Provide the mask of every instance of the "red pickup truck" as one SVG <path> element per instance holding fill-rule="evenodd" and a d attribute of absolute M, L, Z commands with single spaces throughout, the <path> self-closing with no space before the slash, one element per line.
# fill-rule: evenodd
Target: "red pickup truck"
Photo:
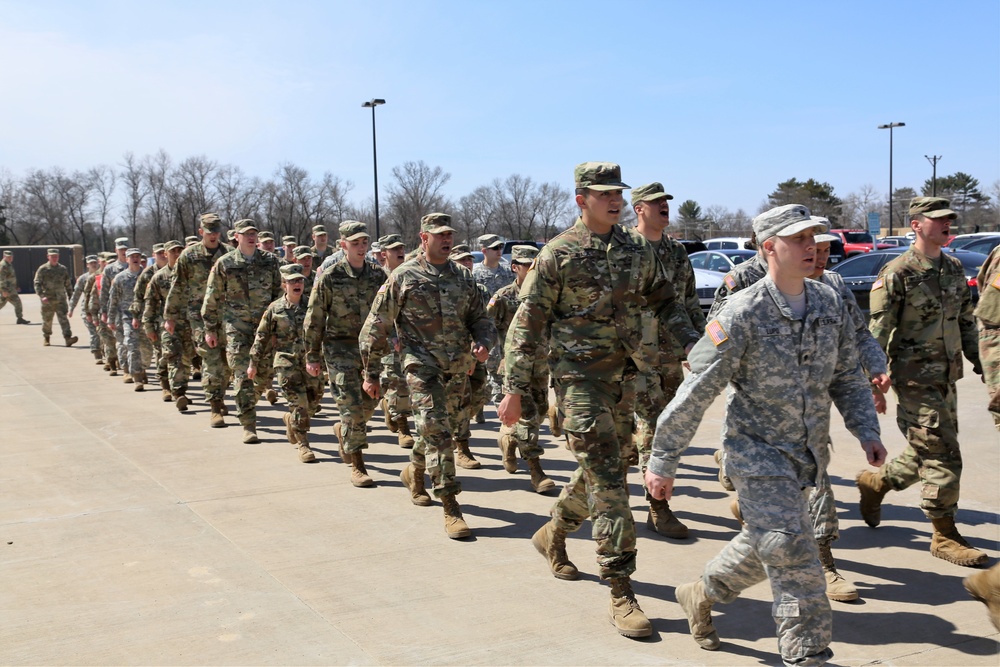
<path fill-rule="evenodd" d="M 864 230 L 858 229 L 832 229 L 827 233 L 837 236 L 843 242 L 845 254 L 848 258 L 860 254 L 868 253 L 875 249 L 884 249 L 892 247 L 888 244 L 875 242 L 871 234 Z"/>

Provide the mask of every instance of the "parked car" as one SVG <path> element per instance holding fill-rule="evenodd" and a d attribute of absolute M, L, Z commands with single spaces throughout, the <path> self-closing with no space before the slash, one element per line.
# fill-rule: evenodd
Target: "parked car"
<path fill-rule="evenodd" d="M 976 252 L 987 255 L 998 245 L 1000 245 L 1000 234 L 996 234 L 976 239 L 962 246 L 961 249 L 972 252 Z"/>
<path fill-rule="evenodd" d="M 907 247 L 912 243 L 913 237 L 909 236 L 887 236 L 882 238 L 878 239 L 878 243 L 888 245 L 894 247 Z"/>
<path fill-rule="evenodd" d="M 869 309 L 871 285 L 875 282 L 880 271 L 886 263 L 908 250 L 908 248 L 895 247 L 883 250 L 879 250 L 853 257 L 832 269 L 841 275 L 845 283 L 851 290 L 861 309 L 867 314 Z M 959 259 L 962 263 L 967 281 L 972 293 L 973 302 L 978 302 L 978 290 L 977 277 L 979 269 L 986 260 L 986 255 L 962 250 L 945 249 L 945 252 Z"/>
<path fill-rule="evenodd" d="M 700 252 L 708 249 L 702 241 L 680 239 L 679 241 L 685 248 L 689 256 L 690 255 L 696 252 Z"/>
<path fill-rule="evenodd" d="M 724 277 L 723 273 L 707 270 L 695 268 L 694 270 L 696 285 L 696 292 L 701 306 L 706 315 L 714 302 L 715 292 L 722 283 Z"/>
<path fill-rule="evenodd" d="M 720 238 L 709 239 L 704 242 L 707 250 L 740 249 L 745 249 L 745 243 L 751 239 L 744 237 L 718 237 Z"/>
<path fill-rule="evenodd" d="M 511 249 L 516 245 L 527 245 L 536 247 L 540 249 L 545 245 L 544 243 L 531 240 L 506 240 L 504 243 L 501 259 L 509 265 L 511 258 Z"/>
<path fill-rule="evenodd" d="M 828 233 L 838 237 L 843 244 L 843 248 L 847 258 L 860 254 L 871 252 L 877 249 L 886 249 L 892 247 L 888 244 L 882 243 L 877 243 L 869 232 L 859 229 L 831 229 Z"/>
<path fill-rule="evenodd" d="M 964 234 L 952 237 L 950 241 L 947 245 L 948 248 L 959 249 L 964 248 L 964 246 L 980 239 L 996 235 L 996 233 L 972 233 L 968 234 Z"/>
<path fill-rule="evenodd" d="M 725 250 L 711 250 L 690 254 L 689 258 L 692 267 L 698 269 L 704 269 L 717 272 L 727 273 L 737 265 L 752 258 L 756 255 L 756 251 L 741 249 L 729 249 Z"/>

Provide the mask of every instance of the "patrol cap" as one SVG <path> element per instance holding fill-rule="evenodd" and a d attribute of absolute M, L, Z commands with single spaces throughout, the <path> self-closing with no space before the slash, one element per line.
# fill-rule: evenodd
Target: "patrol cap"
<path fill-rule="evenodd" d="M 492 249 L 498 246 L 503 246 L 503 240 L 498 236 L 494 234 L 485 234 L 478 237 L 477 242 L 481 248 L 487 248 Z"/>
<path fill-rule="evenodd" d="M 220 217 L 214 213 L 206 213 L 199 216 L 199 222 L 200 226 L 204 231 L 212 233 L 221 232 L 222 224 Z"/>
<path fill-rule="evenodd" d="M 232 242 L 235 238 L 235 231 L 234 229 L 231 229 L 227 230 L 227 239 Z"/>
<path fill-rule="evenodd" d="M 340 237 L 342 240 L 351 241 L 363 238 L 369 238 L 367 227 L 363 222 L 352 220 L 342 221 L 339 227 Z"/>
<path fill-rule="evenodd" d="M 826 233 L 814 236 L 814 244 L 829 243 L 833 241 L 838 240 L 837 236 L 830 234 L 824 234 Z"/>
<path fill-rule="evenodd" d="M 377 241 L 383 250 L 403 246 L 405 245 L 400 235 L 398 234 L 389 234 L 382 237 Z"/>
<path fill-rule="evenodd" d="M 59 255 L 59 250 L 55 248 L 48 248 L 47 251 L 47 255 Z"/>
<path fill-rule="evenodd" d="M 115 239 L 114 243 L 115 243 L 115 249 L 122 248 L 128 249 L 128 243 L 129 239 L 126 237 L 120 237 Z"/>
<path fill-rule="evenodd" d="M 921 215 L 933 219 L 944 218 L 957 219 L 957 213 L 950 209 L 950 200 L 938 197 L 916 197 L 910 200 L 909 209 L 909 216 Z"/>
<path fill-rule="evenodd" d="M 252 219 L 239 219 L 234 225 L 234 229 L 235 233 L 242 234 L 259 231 L 255 223 Z"/>
<path fill-rule="evenodd" d="M 299 245 L 292 251 L 295 258 L 301 258 L 307 255 L 313 256 L 313 254 L 310 246 Z"/>
<path fill-rule="evenodd" d="M 382 249 L 379 243 L 377 241 L 372 243 L 371 242 L 370 247 L 371 251 L 376 252 L 381 251 Z"/>
<path fill-rule="evenodd" d="M 312 234 L 315 236 L 322 235 L 326 235 L 327 231 L 324 225 L 316 225 L 312 227 Z"/>
<path fill-rule="evenodd" d="M 632 189 L 631 196 L 631 204 L 634 206 L 643 201 L 654 201 L 658 199 L 663 199 L 672 200 L 673 196 L 665 192 L 663 185 L 658 182 L 654 182 Z"/>
<path fill-rule="evenodd" d="M 511 250 L 511 263 L 521 263 L 530 264 L 537 255 L 539 251 L 537 247 L 528 245 L 514 245 Z"/>
<path fill-rule="evenodd" d="M 467 244 L 460 244 L 453 247 L 450 253 L 449 258 L 455 261 L 473 257 L 471 250 Z"/>
<path fill-rule="evenodd" d="M 585 162 L 576 166 L 574 170 L 575 188 L 585 188 L 600 191 L 622 190 L 631 188 L 621 180 L 621 170 L 618 164 L 607 162 Z"/>
<path fill-rule="evenodd" d="M 191 245 L 198 242 L 199 238 L 196 236 L 187 236 L 184 241 L 186 246 Z"/>
<path fill-rule="evenodd" d="M 828 227 L 817 218 L 811 215 L 808 208 L 799 204 L 790 204 L 770 209 L 753 219 L 753 230 L 759 244 L 774 236 L 790 236 L 807 229 L 820 228 L 821 233 L 827 231 Z"/>
<path fill-rule="evenodd" d="M 297 244 L 297 238 L 291 235 L 287 235 L 282 237 L 282 245 Z"/>
<path fill-rule="evenodd" d="M 85 257 L 85 262 L 89 264 L 89 263 L 94 262 L 94 263 L 98 262 L 98 258 L 97 255 L 89 255 Z M 7 251 L 5 251 L 5 256 L 7 253 Z"/>
<path fill-rule="evenodd" d="M 451 216 L 445 213 L 435 212 L 423 216 L 421 219 L 421 232 L 433 234 L 437 234 L 455 231 L 450 225 L 451 221 Z"/>
<path fill-rule="evenodd" d="M 176 248 L 182 248 L 185 246 L 176 240 L 170 240 L 164 244 L 164 250 L 169 251 Z"/>
<path fill-rule="evenodd" d="M 138 255 L 142 256 L 142 251 L 138 248 L 128 248 L 126 252 L 126 256 L 129 257 L 129 256 Z"/>
<path fill-rule="evenodd" d="M 304 280 L 305 276 L 302 274 L 303 269 L 301 265 L 293 263 L 281 266 L 279 269 L 283 280 L 288 281 Z"/>
<path fill-rule="evenodd" d="M 264 230 L 266 231 L 260 231 L 258 235 L 258 240 L 274 240 L 273 232 Z"/>
<path fill-rule="evenodd" d="M 13 255 L 12 251 L 8 250 L 4 250 L 3 252 L 3 256 L 6 257 L 12 257 Z"/>
<path fill-rule="evenodd" d="M 152 245 L 152 253 L 156 253 L 164 251 L 165 248 L 163 243 L 157 243 Z"/>

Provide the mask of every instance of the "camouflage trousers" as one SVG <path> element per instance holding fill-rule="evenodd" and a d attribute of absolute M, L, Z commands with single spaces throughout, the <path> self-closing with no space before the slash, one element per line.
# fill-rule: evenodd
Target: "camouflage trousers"
<path fill-rule="evenodd" d="M 997 429 L 1000 430 L 1000 328 L 984 327 L 981 324 L 979 332 L 979 348 L 980 358 L 983 370 L 983 376 L 991 399 L 988 407 Z"/>
<path fill-rule="evenodd" d="M 283 367 L 275 369 L 278 385 L 286 400 L 291 417 L 292 429 L 300 433 L 308 433 L 310 426 L 310 414 L 314 404 L 318 402 L 323 390 L 323 376 L 313 378 L 306 371 L 303 363 L 296 367 L 288 368 Z"/>
<path fill-rule="evenodd" d="M 786 665 L 822 665 L 833 655 L 828 647 L 832 639 L 832 612 L 826 594 L 826 583 L 820 562 L 817 543 L 812 535 L 806 500 L 807 489 L 801 489 L 798 480 L 779 477 L 733 477 L 732 481 L 738 492 L 740 508 L 745 523 L 740 533 L 728 543 L 718 555 L 706 564 L 702 578 L 709 598 L 717 602 L 728 603 L 736 599 L 742 591 L 766 579 L 770 581 L 773 596 L 772 615 L 775 621 L 780 655 Z"/>
<path fill-rule="evenodd" d="M 389 355 L 383 358 L 383 366 L 380 378 L 380 384 L 388 406 L 389 416 L 392 421 L 396 422 L 401 418 L 411 417 L 412 413 L 409 390 L 400 368 L 398 358 L 394 355 Z"/>
<path fill-rule="evenodd" d="M 487 399 L 487 372 L 484 364 L 477 362 L 466 386 L 466 391 L 460 406 L 459 425 L 455 436 L 458 441 L 468 442 L 471 437 L 471 419 L 485 406 Z"/>
<path fill-rule="evenodd" d="M 921 481 L 921 507 L 928 518 L 940 518 L 955 515 L 958 506 L 962 460 L 958 439 L 957 404 L 955 384 L 929 385 L 892 384 L 897 397 L 897 424 L 907 440 L 907 446 L 902 453 L 884 465 L 880 472 L 894 490 L 901 490 Z"/>
<path fill-rule="evenodd" d="M 116 356 L 118 360 L 119 366 L 124 373 L 130 373 L 129 364 L 129 356 L 126 342 L 121 322 L 113 322 L 109 317 L 109 326 L 115 340 Z"/>
<path fill-rule="evenodd" d="M 457 479 L 454 458 L 454 434 L 458 432 L 460 404 L 465 393 L 468 377 L 466 373 L 449 374 L 427 366 L 414 366 L 406 371 L 405 377 L 410 393 L 415 425 L 415 444 L 411 452 L 411 461 L 417 469 L 425 469 L 432 481 L 434 495 L 439 498 L 444 495 L 461 493 L 461 486 Z"/>
<path fill-rule="evenodd" d="M 250 364 L 250 350 L 253 344 L 255 334 L 253 330 L 241 330 L 227 326 L 225 337 L 225 375 L 223 379 L 223 393 L 228 383 L 226 379 L 231 378 L 233 387 L 236 416 L 242 425 L 256 425 L 256 405 L 259 398 L 266 388 L 263 383 L 270 381 L 270 376 L 257 375 L 253 381 L 246 375 Z M 202 380 L 204 386 L 205 374 L 203 361 L 203 371 Z"/>
<path fill-rule="evenodd" d="M 651 454 L 651 444 L 656 428 L 656 421 L 662 411 L 673 398 L 683 379 L 683 370 L 679 360 L 648 371 L 637 373 L 635 411 L 637 431 L 637 446 L 640 472 L 645 473 Z M 651 499 L 647 491 L 647 500 Z"/>
<path fill-rule="evenodd" d="M 631 575 L 635 571 L 636 549 L 636 534 L 627 488 L 627 459 L 636 452 L 632 442 L 634 399 L 634 381 L 618 383 L 609 382 L 556 380 L 555 386 L 557 403 L 563 416 L 562 426 L 567 439 L 567 446 L 576 458 L 578 466 L 553 506 L 552 513 L 554 525 L 568 532 L 576 531 L 588 517 L 592 522 L 592 537 L 597 543 L 597 561 L 602 579 Z"/>
<path fill-rule="evenodd" d="M 110 327 L 102 322 L 98 319 L 99 324 L 96 325 L 103 350 L 104 358 L 109 361 L 113 361 L 117 362 L 118 357 L 117 352 L 117 343 L 113 332 Z M 99 314 L 95 317 L 99 318 Z"/>
<path fill-rule="evenodd" d="M 500 425 L 500 436 L 508 435 L 515 442 L 521 457 L 526 460 L 540 457 L 544 450 L 539 443 L 539 429 L 548 412 L 548 366 L 547 359 L 543 358 L 534 362 L 532 369 L 532 374 L 528 393 L 521 396 L 521 418 L 512 426 Z"/>
<path fill-rule="evenodd" d="M 165 361 L 172 396 L 176 398 L 186 394 L 191 371 L 191 366 L 195 353 L 191 327 L 187 321 L 178 320 L 172 334 L 161 328 L 160 334 L 162 357 Z"/>
<path fill-rule="evenodd" d="M 64 338 L 68 338 L 72 336 L 72 332 L 67 314 L 68 312 L 68 303 L 64 300 L 49 299 L 48 303 L 41 303 L 42 327 L 42 332 L 45 337 L 51 337 L 53 317 L 57 317 L 63 334 Z"/>
<path fill-rule="evenodd" d="M 345 450 L 350 453 L 356 452 L 368 448 L 366 433 L 367 425 L 374 412 L 377 401 L 364 391 L 363 384 L 364 379 L 360 365 L 343 365 L 327 364 L 333 393 L 338 408 Z"/>
<path fill-rule="evenodd" d="M 503 345 L 495 345 L 490 351 L 490 355 L 485 363 L 486 379 L 485 395 L 484 406 L 487 399 L 497 405 L 504 398 L 503 385 L 504 375 L 499 371 L 503 360 Z"/>
<path fill-rule="evenodd" d="M 199 320 L 190 322 L 192 330 L 192 336 L 196 346 L 196 353 L 201 359 L 202 387 L 207 401 L 224 400 L 226 389 L 229 385 L 230 371 L 227 361 L 227 343 L 225 335 L 219 335 L 216 347 L 212 349 L 205 343 L 204 324 Z"/>
<path fill-rule="evenodd" d="M 133 319 L 129 316 L 123 316 L 120 325 L 122 339 L 127 357 L 127 372 L 133 375 L 144 372 L 146 366 L 143 362 L 141 347 L 141 340 L 148 340 L 142 332 L 141 327 L 133 327 Z M 122 360 L 121 353 L 118 360 Z"/>
<path fill-rule="evenodd" d="M 0 295 L 0 310 L 9 302 L 13 305 L 16 317 L 20 319 L 23 318 L 23 309 L 21 301 L 18 294 L 15 292 L 9 292 L 6 297 Z"/>
<path fill-rule="evenodd" d="M 142 326 L 138 329 L 140 333 L 139 338 L 139 344 L 142 361 L 142 367 L 147 368 L 154 363 L 154 357 L 158 362 L 159 356 L 159 340 L 155 341 L 150 341 L 148 337 L 142 333 Z"/>
<path fill-rule="evenodd" d="M 82 316 L 81 318 L 89 334 L 89 349 L 92 351 L 96 351 L 101 349 L 101 344 L 100 335 L 97 329 L 91 321 L 86 316 Z"/>

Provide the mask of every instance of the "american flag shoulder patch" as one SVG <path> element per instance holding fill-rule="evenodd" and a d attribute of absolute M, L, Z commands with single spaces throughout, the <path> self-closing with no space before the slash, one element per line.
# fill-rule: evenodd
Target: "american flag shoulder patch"
<path fill-rule="evenodd" d="M 874 282 L 871 289 L 876 290 L 882 288 L 884 285 L 884 279 L 880 278 Z"/>
<path fill-rule="evenodd" d="M 731 274 L 726 274 L 723 280 L 727 287 L 731 290 L 736 288 L 736 282 L 734 278 L 733 278 Z"/>
<path fill-rule="evenodd" d="M 713 344 L 717 346 L 728 340 L 728 336 L 721 324 L 716 320 L 712 320 L 706 327 L 706 332 Z"/>
<path fill-rule="evenodd" d="M 495 305 L 496 301 L 495 297 L 491 297 L 491 298 L 488 304 L 488 307 L 492 307 Z"/>
<path fill-rule="evenodd" d="M 388 283 L 387 282 L 382 284 L 379 288 L 377 292 L 379 294 L 385 293 L 386 292 L 388 287 Z"/>

